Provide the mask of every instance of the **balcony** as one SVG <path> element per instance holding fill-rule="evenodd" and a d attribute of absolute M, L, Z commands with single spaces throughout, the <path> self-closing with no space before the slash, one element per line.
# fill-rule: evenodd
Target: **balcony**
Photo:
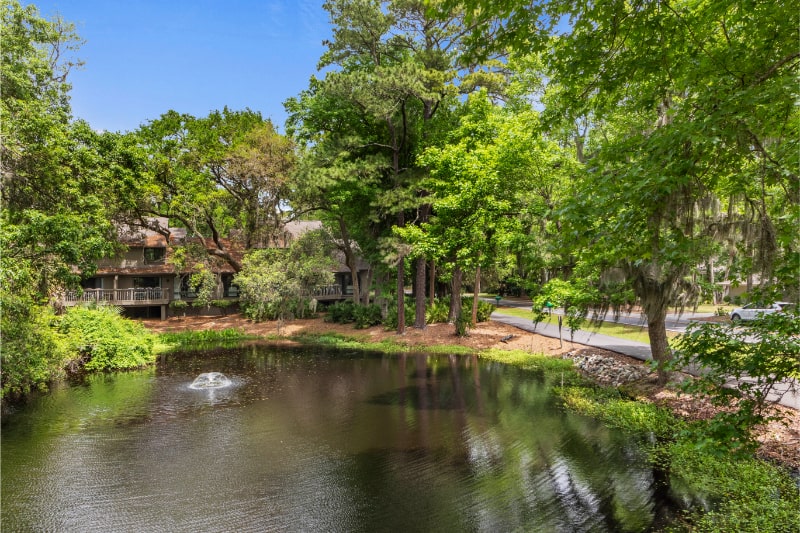
<path fill-rule="evenodd" d="M 169 303 L 168 291 L 161 288 L 129 288 L 127 289 L 86 289 L 81 293 L 78 291 L 67 291 L 63 296 L 61 300 L 66 306 L 71 306 L 89 302 L 104 303 L 121 306 L 134 306 L 163 305 Z"/>
<path fill-rule="evenodd" d="M 337 284 L 332 284 L 316 288 L 312 293 L 312 297 L 320 301 L 329 300 L 334 300 L 343 299 L 344 295 L 342 294 L 342 290 L 341 285 Z"/>

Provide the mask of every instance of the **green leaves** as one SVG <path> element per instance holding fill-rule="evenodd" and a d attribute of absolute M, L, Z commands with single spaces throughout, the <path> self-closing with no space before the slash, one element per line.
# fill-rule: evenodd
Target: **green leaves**
<path fill-rule="evenodd" d="M 100 371 L 139 368 L 155 362 L 154 345 L 154 336 L 146 330 L 142 324 L 121 317 L 118 308 L 107 306 L 101 306 L 92 308 L 79 306 L 70 309 L 58 322 L 58 332 L 65 336 L 68 349 L 75 356 L 82 358 L 83 366 L 86 370 Z"/>
<path fill-rule="evenodd" d="M 329 247 L 323 245 L 322 234 L 310 230 L 293 243 L 289 249 L 274 249 L 254 250 L 244 258 L 242 270 L 235 276 L 234 281 L 240 290 L 240 303 L 246 316 L 257 321 L 272 319 L 284 320 L 292 315 L 302 317 L 307 309 L 304 303 L 313 297 L 314 289 L 334 283 L 333 271 L 336 265 L 329 255 Z"/>
<path fill-rule="evenodd" d="M 685 382 L 684 390 L 706 396 L 717 405 L 725 407 L 708 427 L 700 429 L 709 438 L 710 446 L 719 450 L 751 451 L 757 444 L 750 433 L 753 427 L 769 420 L 779 418 L 770 408 L 769 396 L 777 391 L 778 384 L 782 388 L 800 379 L 800 317 L 795 313 L 780 312 L 766 315 L 752 322 L 745 328 L 729 324 L 707 323 L 692 324 L 677 340 L 678 350 L 674 365 L 677 370 L 688 365 L 702 370 L 698 379 Z"/>

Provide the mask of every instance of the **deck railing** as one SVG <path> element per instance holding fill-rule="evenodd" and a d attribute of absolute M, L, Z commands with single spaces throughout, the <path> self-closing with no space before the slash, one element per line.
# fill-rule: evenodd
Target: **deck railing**
<path fill-rule="evenodd" d="M 161 288 L 130 288 L 126 289 L 86 289 L 81 292 L 77 291 L 67 291 L 63 296 L 62 300 L 66 306 L 89 302 L 106 303 L 117 305 L 159 305 L 169 303 L 167 291 Z"/>
<path fill-rule="evenodd" d="M 311 295 L 318 300 L 333 299 L 337 299 L 342 297 L 342 290 L 341 285 L 337 284 L 332 284 L 316 288 Z"/>

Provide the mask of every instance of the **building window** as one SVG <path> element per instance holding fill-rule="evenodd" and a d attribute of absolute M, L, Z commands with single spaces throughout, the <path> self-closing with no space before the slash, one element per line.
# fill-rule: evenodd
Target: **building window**
<path fill-rule="evenodd" d="M 180 294 L 181 298 L 196 298 L 197 294 L 194 289 L 191 285 L 190 280 L 190 275 L 186 275 L 181 278 L 180 289 Z"/>
<path fill-rule="evenodd" d="M 160 288 L 161 284 L 161 277 L 133 277 L 133 288 Z"/>
<path fill-rule="evenodd" d="M 234 298 L 239 296 L 239 289 L 237 285 L 233 283 L 233 274 L 222 274 L 221 279 L 223 286 L 223 297 L 232 297 Z"/>
<path fill-rule="evenodd" d="M 144 248 L 144 254 L 145 262 L 149 263 L 153 263 L 164 262 L 166 248 Z"/>
<path fill-rule="evenodd" d="M 81 287 L 84 289 L 99 289 L 103 288 L 103 278 L 93 277 L 81 281 Z"/>

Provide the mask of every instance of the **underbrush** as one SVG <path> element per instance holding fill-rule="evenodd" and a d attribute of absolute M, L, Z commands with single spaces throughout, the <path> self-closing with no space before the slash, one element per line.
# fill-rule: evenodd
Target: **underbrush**
<path fill-rule="evenodd" d="M 328 306 L 325 321 L 340 324 L 354 324 L 356 329 L 362 329 L 381 324 L 387 329 L 392 330 L 398 327 L 398 311 L 396 301 L 390 304 L 385 318 L 381 318 L 381 308 L 375 304 L 364 306 L 355 304 L 351 301 L 343 301 Z M 449 297 L 434 300 L 433 305 L 426 306 L 426 324 L 446 323 L 448 319 L 450 301 Z M 477 319 L 478 323 L 488 321 L 496 306 L 490 302 L 478 301 Z M 462 297 L 462 316 L 466 326 L 471 327 L 471 310 L 473 302 L 473 297 Z M 415 321 L 415 303 L 413 299 L 407 298 L 405 302 L 405 326 L 412 326 Z"/>
<path fill-rule="evenodd" d="M 221 330 L 208 330 L 173 332 L 166 332 L 158 335 L 159 348 L 157 351 L 160 353 L 172 351 L 189 351 L 199 349 L 204 349 L 210 346 L 234 346 L 242 341 L 259 338 L 259 337 L 246 334 L 245 332 L 237 328 L 230 328 Z"/>
<path fill-rule="evenodd" d="M 371 342 L 355 337 L 332 333 L 313 334 L 303 333 L 289 337 L 300 344 L 330 346 L 339 348 L 358 349 L 369 351 L 380 351 L 389 354 L 420 352 L 432 354 L 450 354 L 465 355 L 474 353 L 475 349 L 457 345 L 441 345 L 429 346 L 411 345 L 404 343 L 400 339 L 388 338 L 378 342 Z"/>
<path fill-rule="evenodd" d="M 69 309 L 66 314 L 58 319 L 57 329 L 64 339 L 71 358 L 70 369 L 76 371 L 81 368 L 91 371 L 130 369 L 143 367 L 154 362 L 154 336 L 141 324 L 122 317 L 118 308 L 110 306 L 80 306 Z"/>

